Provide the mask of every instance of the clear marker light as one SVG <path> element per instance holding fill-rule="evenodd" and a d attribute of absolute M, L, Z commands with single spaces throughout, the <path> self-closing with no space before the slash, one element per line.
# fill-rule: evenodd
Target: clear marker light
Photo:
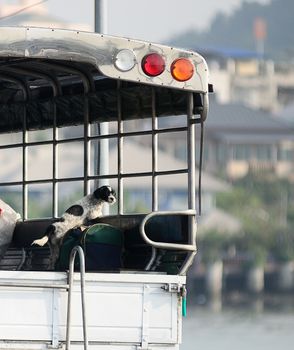
<path fill-rule="evenodd" d="M 115 66 L 118 70 L 123 71 L 128 71 L 132 69 L 135 65 L 136 63 L 136 59 L 135 55 L 133 51 L 127 49 L 123 49 L 116 54 L 114 61 Z"/>

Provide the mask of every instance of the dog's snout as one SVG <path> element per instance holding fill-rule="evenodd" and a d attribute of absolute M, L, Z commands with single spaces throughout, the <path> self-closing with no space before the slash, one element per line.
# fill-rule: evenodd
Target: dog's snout
<path fill-rule="evenodd" d="M 114 203 L 116 202 L 116 198 L 112 195 L 108 197 L 108 202 L 113 204 Z"/>

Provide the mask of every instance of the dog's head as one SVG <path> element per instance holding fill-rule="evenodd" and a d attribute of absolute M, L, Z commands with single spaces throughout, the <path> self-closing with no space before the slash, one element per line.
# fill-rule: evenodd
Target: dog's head
<path fill-rule="evenodd" d="M 110 204 L 114 204 L 116 201 L 116 194 L 112 187 L 108 186 L 102 186 L 95 190 L 93 194 L 96 199 L 104 201 Z"/>

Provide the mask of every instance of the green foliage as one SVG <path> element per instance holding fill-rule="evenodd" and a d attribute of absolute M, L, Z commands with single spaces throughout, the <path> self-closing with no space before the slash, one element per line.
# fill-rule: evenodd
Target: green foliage
<path fill-rule="evenodd" d="M 294 260 L 294 234 L 293 225 L 292 228 L 288 228 L 287 230 L 282 230 L 275 235 L 275 240 L 272 245 L 272 249 L 271 250 L 276 259 L 281 262 L 285 262 L 289 261 Z"/>
<path fill-rule="evenodd" d="M 223 258 L 224 253 L 228 246 L 230 239 L 223 233 L 221 233 L 215 230 L 208 230 L 210 231 L 206 231 L 203 235 L 199 237 L 198 242 L 199 251 L 201 252 L 202 259 L 205 263 L 214 262 L 219 260 Z"/>
<path fill-rule="evenodd" d="M 269 173 L 254 174 L 250 173 L 245 177 L 235 182 L 232 190 L 227 193 L 220 193 L 217 197 L 217 206 L 229 212 L 237 217 L 241 220 L 243 227 L 243 232 L 234 242 L 238 251 L 246 253 L 250 258 L 252 264 L 257 265 L 264 264 L 270 253 L 276 260 L 285 261 L 294 259 L 294 192 L 292 183 L 284 179 L 278 179 L 274 177 Z"/>
<path fill-rule="evenodd" d="M 248 229 L 250 230 L 246 230 L 242 236 L 237 239 L 236 246 L 239 251 L 247 253 L 248 260 L 246 265 L 247 267 L 258 266 L 263 266 L 266 262 L 270 245 L 271 239 L 271 234 L 260 232 L 257 230 L 252 230 Z"/>

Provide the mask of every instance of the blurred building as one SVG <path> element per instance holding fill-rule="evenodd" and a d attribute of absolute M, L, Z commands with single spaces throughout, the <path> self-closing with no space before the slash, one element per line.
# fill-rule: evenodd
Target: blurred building
<path fill-rule="evenodd" d="M 211 81 L 213 84 L 216 95 L 219 102 L 224 104 L 233 103 L 243 104 L 252 108 L 274 112 L 280 110 L 292 101 L 294 101 L 294 66 L 289 63 L 277 64 L 269 59 L 261 59 L 259 54 L 255 52 L 238 49 L 219 49 L 215 48 L 213 49 L 199 50 L 206 59 L 210 70 Z"/>
<path fill-rule="evenodd" d="M 237 103 L 224 104 L 220 104 L 212 95 L 210 99 L 210 108 L 208 117 L 205 123 L 204 162 L 204 170 L 216 176 L 222 176 L 223 178 L 234 179 L 245 176 L 250 171 L 256 172 L 263 171 L 269 171 L 278 176 L 293 179 L 294 169 L 294 123 L 289 122 L 287 119 L 275 116 L 269 112 L 253 109 Z M 186 155 L 181 150 L 186 141 L 185 134 L 181 134 L 171 133 L 162 145 L 163 150 L 180 159 L 185 159 Z M 181 119 L 179 118 L 174 120 L 174 126 L 180 126 Z M 199 157 L 199 148 L 195 150 Z"/>
<path fill-rule="evenodd" d="M 294 125 L 267 112 L 254 110 L 245 106 L 234 104 L 221 105 L 215 101 L 211 101 L 211 105 L 209 117 L 206 122 L 205 167 L 208 171 L 222 173 L 226 176 L 233 179 L 244 176 L 250 171 L 268 170 L 280 177 L 284 177 L 293 178 L 294 162 Z"/>

